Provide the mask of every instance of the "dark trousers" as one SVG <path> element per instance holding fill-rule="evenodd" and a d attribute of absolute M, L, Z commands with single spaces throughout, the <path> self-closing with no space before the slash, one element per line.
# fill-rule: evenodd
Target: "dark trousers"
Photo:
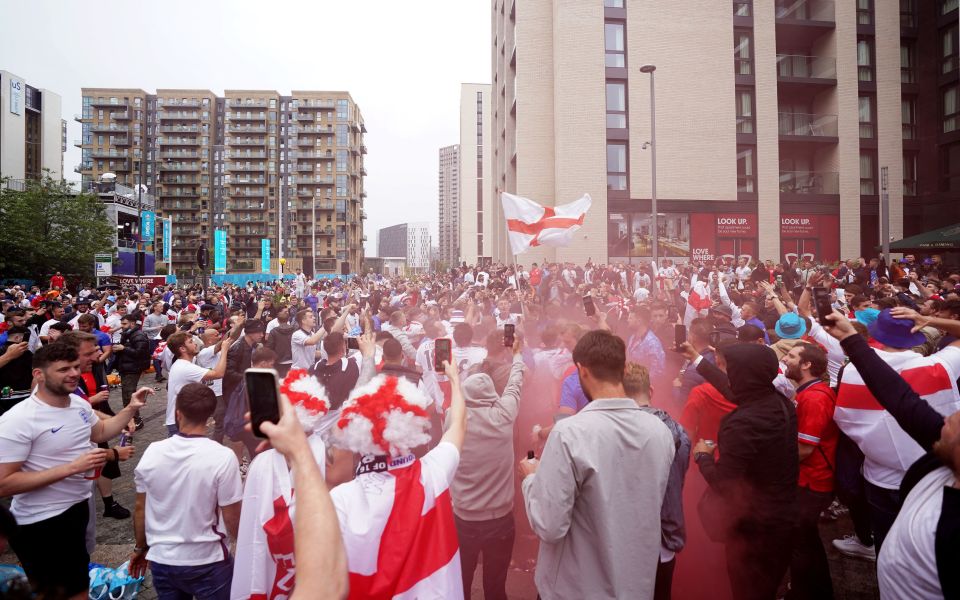
<path fill-rule="evenodd" d="M 672 579 L 676 563 L 676 559 L 674 558 L 667 562 L 658 562 L 655 585 L 653 600 L 671 600 L 672 594 Z"/>
<path fill-rule="evenodd" d="M 818 525 L 820 513 L 828 507 L 832 501 L 832 494 L 813 491 L 802 486 L 797 492 L 796 525 L 794 532 L 794 542 L 790 567 L 791 591 L 786 597 L 790 600 L 804 599 L 829 600 L 833 598 L 832 582 L 826 553 L 819 535 Z"/>
<path fill-rule="evenodd" d="M 892 490 L 879 487 L 865 481 L 866 497 L 870 512 L 870 521 L 873 532 L 876 553 L 879 554 L 882 543 L 893 524 L 899 511 L 899 490 Z"/>
<path fill-rule="evenodd" d="M 136 392 L 141 373 L 120 373 L 121 383 L 122 404 L 124 408 L 130 403 L 133 393 Z"/>
<path fill-rule="evenodd" d="M 738 600 L 772 600 L 777 598 L 778 588 L 790 564 L 792 528 L 790 523 L 776 524 L 762 523 L 741 524 L 725 545 L 727 564 L 727 571 L 733 595 Z"/>
<path fill-rule="evenodd" d="M 10 541 L 35 591 L 49 598 L 69 597 L 89 589 L 88 565 L 90 556 L 87 552 L 85 537 L 89 518 L 89 504 L 86 499 L 75 504 L 59 515 L 34 523 L 19 526 Z"/>
<path fill-rule="evenodd" d="M 229 600 L 233 570 L 233 559 L 229 558 L 226 560 L 206 565 L 192 566 L 173 566 L 150 562 L 150 568 L 153 578 L 153 584 L 159 600 L 221 600 Z"/>
<path fill-rule="evenodd" d="M 464 593 L 465 597 L 469 597 L 474 573 L 477 565 L 479 556 L 483 554 L 483 581 L 484 599 L 489 600 L 506 600 L 505 582 L 512 554 L 515 533 L 514 518 L 512 513 L 497 519 L 481 521 L 465 521 L 456 516 L 455 521 L 459 539 Z"/>
<path fill-rule="evenodd" d="M 857 536 L 863 544 L 870 545 L 874 544 L 873 531 L 870 520 L 870 511 L 866 498 L 865 481 L 861 472 L 864 456 L 857 445 L 851 439 L 841 432 L 838 439 L 836 454 L 836 494 L 838 498 L 848 509 Z"/>
<path fill-rule="evenodd" d="M 217 396 L 217 402 L 214 414 L 214 424 L 212 438 L 215 441 L 222 444 L 224 437 L 224 419 L 227 407 L 227 398 L 223 395 Z"/>

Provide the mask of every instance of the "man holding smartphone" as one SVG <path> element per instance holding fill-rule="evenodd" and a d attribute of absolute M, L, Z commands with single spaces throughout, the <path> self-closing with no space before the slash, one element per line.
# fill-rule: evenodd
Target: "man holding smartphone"
<path fill-rule="evenodd" d="M 193 363 L 199 351 L 193 336 L 186 332 L 177 332 L 168 338 L 167 347 L 174 357 L 174 361 L 169 371 L 167 407 L 165 422 L 169 435 L 173 436 L 179 431 L 176 421 L 176 401 L 177 395 L 184 386 L 190 383 L 204 383 L 225 377 L 227 356 L 232 339 L 228 336 L 222 341 L 220 356 L 215 368 L 209 370 Z"/>

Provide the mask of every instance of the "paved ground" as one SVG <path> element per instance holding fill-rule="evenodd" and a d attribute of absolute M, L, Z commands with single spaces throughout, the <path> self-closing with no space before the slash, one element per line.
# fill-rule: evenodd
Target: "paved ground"
<path fill-rule="evenodd" d="M 874 563 L 844 557 L 833 549 L 829 541 L 853 530 L 847 519 L 843 518 L 835 523 L 822 523 L 821 533 L 827 547 L 837 600 L 874 600 L 879 598 L 874 570 Z M 165 383 L 155 384 L 153 375 L 145 375 L 142 383 L 159 389 L 141 413 L 147 426 L 135 436 L 136 455 L 121 466 L 123 476 L 114 482 L 114 498 L 132 511 L 135 499 L 132 471 L 149 442 L 166 438 L 166 430 L 163 424 L 165 414 L 166 392 Z M 131 518 L 120 521 L 102 517 L 102 504 L 98 499 L 97 549 L 92 558 L 94 562 L 116 567 L 127 560 L 134 544 L 134 538 Z M 533 571 L 536 541 L 519 534 L 514 559 L 507 581 L 508 597 L 518 600 L 534 600 L 537 596 L 533 581 Z M 475 600 L 483 598 L 481 583 L 482 573 L 477 571 L 471 596 Z M 148 575 L 145 588 L 140 597 L 146 600 L 152 600 L 156 597 Z M 111 403 L 115 409 L 121 406 L 119 388 L 111 391 Z M 15 555 L 8 553 L 0 556 L 0 563 L 17 563 Z"/>

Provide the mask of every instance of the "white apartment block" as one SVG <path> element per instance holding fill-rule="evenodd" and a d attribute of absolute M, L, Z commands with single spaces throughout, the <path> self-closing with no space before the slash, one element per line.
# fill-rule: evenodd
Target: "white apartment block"
<path fill-rule="evenodd" d="M 438 259 L 449 268 L 459 263 L 460 257 L 460 220 L 461 216 L 460 193 L 460 145 L 452 145 L 444 147 L 439 150 L 439 186 L 438 193 L 439 225 L 438 229 L 439 237 Z"/>
<path fill-rule="evenodd" d="M 0 70 L 0 176 L 17 180 L 42 178 L 47 170 L 54 180 L 63 179 L 63 154 L 66 148 L 66 124 L 61 115 L 61 96 L 51 91 L 30 85 L 21 77 L 7 71 Z"/>

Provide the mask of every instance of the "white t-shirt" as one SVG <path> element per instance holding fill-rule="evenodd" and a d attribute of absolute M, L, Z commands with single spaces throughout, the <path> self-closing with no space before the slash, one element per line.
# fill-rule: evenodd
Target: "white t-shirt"
<path fill-rule="evenodd" d="M 940 599 L 944 597 L 940 584 L 935 549 L 936 534 L 941 514 L 945 487 L 952 487 L 957 480 L 950 469 L 944 466 L 933 471 L 920 480 L 906 498 L 901 509 L 882 546 L 877 562 L 878 582 L 882 598 Z"/>
<path fill-rule="evenodd" d="M 209 346 L 201 350 L 195 359 L 195 364 L 208 370 L 212 370 L 217 366 L 220 357 L 218 353 L 214 353 L 218 346 Z M 222 378 L 210 382 L 211 387 L 217 396 L 222 396 L 222 385 L 223 381 Z"/>
<path fill-rule="evenodd" d="M 112 330 L 120 327 L 122 317 L 116 312 L 112 312 L 107 318 L 105 323 Z M 121 331 L 119 329 L 114 333 L 112 335 L 112 342 L 116 344 L 120 343 Z"/>
<path fill-rule="evenodd" d="M 227 559 L 226 533 L 217 530 L 220 519 L 216 508 L 228 506 L 241 501 L 243 493 L 238 461 L 232 450 L 206 437 L 176 435 L 149 445 L 135 470 L 136 491 L 147 495 L 145 519 L 146 536 L 149 547 L 147 560 L 165 565 L 186 566 L 204 565 Z M 178 359 L 177 363 L 191 364 Z"/>
<path fill-rule="evenodd" d="M 307 332 L 302 329 L 299 329 L 292 334 L 291 343 L 292 369 L 308 369 L 315 364 L 316 344 L 312 345 L 306 345 L 305 342 L 312 334 Z"/>
<path fill-rule="evenodd" d="M 41 326 L 39 334 L 41 336 L 47 336 L 50 328 L 52 325 L 59 322 L 59 320 L 51 318 L 44 322 Z"/>
<path fill-rule="evenodd" d="M 179 359 L 174 361 L 169 371 L 168 378 L 168 393 L 165 425 L 172 425 L 176 424 L 175 412 L 176 398 L 181 389 L 186 385 L 190 383 L 202 383 L 204 375 L 210 370 L 183 359 Z"/>
<path fill-rule="evenodd" d="M 90 451 L 94 446 L 91 442 L 91 429 L 99 420 L 88 402 L 71 393 L 69 406 L 65 408 L 53 407 L 39 400 L 33 395 L 14 406 L 0 417 L 0 463 L 23 462 L 22 472 L 37 472 L 63 465 Z M 91 481 L 84 478 L 84 473 L 79 473 L 35 490 L 15 495 L 12 502 L 11 511 L 19 524 L 26 525 L 57 516 L 75 504 L 90 498 L 92 489 Z"/>
<path fill-rule="evenodd" d="M 477 285 L 484 286 L 482 287 L 487 287 L 489 280 L 489 273 L 482 271 L 477 274 L 476 281 Z"/>
<path fill-rule="evenodd" d="M 268 335 L 276 328 L 280 325 L 279 318 L 275 318 L 267 323 L 265 334 Z"/>
<path fill-rule="evenodd" d="M 472 346 L 462 347 L 456 346 L 452 348 L 451 354 L 458 367 L 458 373 L 462 375 L 466 371 L 476 365 L 481 363 L 487 356 L 487 352 L 485 348 L 478 346 Z"/>
<path fill-rule="evenodd" d="M 637 287 L 633 295 L 635 301 L 640 302 L 646 301 L 650 297 L 650 292 L 647 288 L 643 287 Z"/>

